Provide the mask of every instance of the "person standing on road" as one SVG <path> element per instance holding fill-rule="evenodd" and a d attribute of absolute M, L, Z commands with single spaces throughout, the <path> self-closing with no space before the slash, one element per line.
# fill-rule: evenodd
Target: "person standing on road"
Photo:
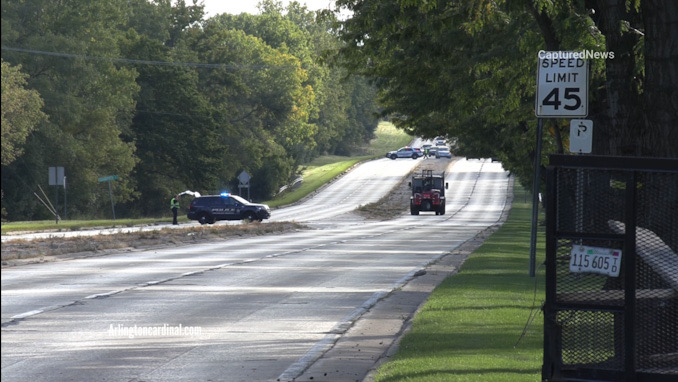
<path fill-rule="evenodd" d="M 179 207 L 178 195 L 176 195 L 170 200 L 171 207 L 173 214 L 173 225 L 178 225 L 177 218 L 178 211 Z"/>

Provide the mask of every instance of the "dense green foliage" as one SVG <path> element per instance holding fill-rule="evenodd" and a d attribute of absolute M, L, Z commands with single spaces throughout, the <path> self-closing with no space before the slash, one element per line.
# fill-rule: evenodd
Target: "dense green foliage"
<path fill-rule="evenodd" d="M 2 60 L 2 107 L 1 111 L 2 125 L 2 166 L 8 165 L 23 154 L 23 145 L 29 135 L 38 123 L 47 116 L 40 109 L 44 105 L 36 91 L 25 89 L 26 75 L 20 72 L 20 67 L 13 67 Z"/>
<path fill-rule="evenodd" d="M 555 1 L 535 0 L 338 0 L 336 4 L 354 13 L 336 29 L 346 45 L 341 50 L 347 67 L 370 78 L 378 88 L 384 116 L 390 116 L 396 125 L 416 135 L 431 137 L 441 134 L 457 138 L 458 148 L 455 154 L 472 157 L 497 157 L 525 185 L 531 184 L 536 143 L 535 86 L 538 52 L 565 50 L 614 54 L 614 58 L 592 60 L 589 87 L 589 118 L 594 121 L 594 154 L 678 157 L 678 59 L 678 2 L 671 0 L 572 0 Z M 570 120 L 552 119 L 545 122 L 542 163 L 548 163 L 547 154 L 567 152 Z"/>
<path fill-rule="evenodd" d="M 246 170 L 251 176 L 251 198 L 258 200 L 267 199 L 297 175 L 299 166 L 322 154 L 347 154 L 370 139 L 377 125 L 374 91 L 367 82 L 321 60 L 324 52 L 338 49 L 341 43 L 331 32 L 332 17 L 311 12 L 294 2 L 285 9 L 273 1 L 262 1 L 262 14 L 221 15 L 205 20 L 202 6 L 184 1 L 157 0 L 65 1 L 32 0 L 21 2 L 2 0 L 2 49 L 3 69 L 3 217 L 9 220 L 50 219 L 50 214 L 33 194 L 41 187 L 49 193 L 47 168 L 57 166 L 65 167 L 68 217 L 109 217 L 111 209 L 107 183 L 98 183 L 100 176 L 119 175 L 111 184 L 119 217 L 165 215 L 171 195 L 189 189 L 204 194 L 237 189 L 237 175 Z M 5 120 L 5 72 L 16 71 L 14 83 L 32 95 L 23 115 Z M 62 211 L 65 200 L 61 190 L 58 210 Z M 6 132 L 17 139 L 5 141 Z"/>

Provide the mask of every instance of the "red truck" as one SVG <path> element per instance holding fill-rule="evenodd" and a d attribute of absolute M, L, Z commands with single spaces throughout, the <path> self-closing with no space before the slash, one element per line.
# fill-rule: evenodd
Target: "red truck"
<path fill-rule="evenodd" d="M 436 215 L 445 215 L 445 191 L 448 187 L 448 183 L 445 183 L 445 172 L 438 174 L 433 174 L 433 170 L 423 170 L 420 176 L 414 175 L 409 185 L 412 191 L 412 195 L 410 199 L 410 210 L 412 215 L 419 215 L 419 211 L 435 211 Z"/>

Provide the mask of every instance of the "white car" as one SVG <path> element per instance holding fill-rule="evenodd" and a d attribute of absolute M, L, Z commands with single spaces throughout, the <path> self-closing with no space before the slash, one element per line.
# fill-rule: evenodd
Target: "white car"
<path fill-rule="evenodd" d="M 448 158 L 452 158 L 452 155 L 448 147 L 437 147 L 436 150 L 436 158 L 444 157 Z"/>

